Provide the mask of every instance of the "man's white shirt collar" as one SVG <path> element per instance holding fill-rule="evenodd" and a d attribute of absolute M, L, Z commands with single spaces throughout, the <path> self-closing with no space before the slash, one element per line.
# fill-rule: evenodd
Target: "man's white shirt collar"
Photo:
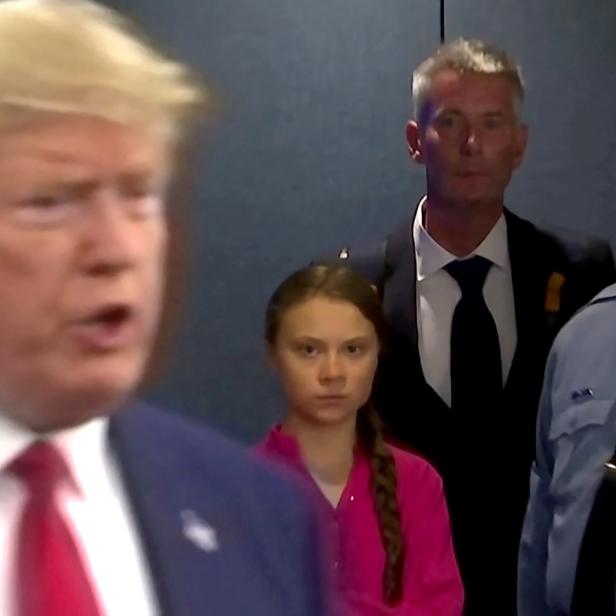
<path fill-rule="evenodd" d="M 36 440 L 45 440 L 56 446 L 62 454 L 77 488 L 82 496 L 87 496 L 89 491 L 96 490 L 98 473 L 105 472 L 105 462 L 107 454 L 107 431 L 108 419 L 101 417 L 93 419 L 82 425 L 69 429 L 47 434 L 36 434 L 19 425 L 4 415 L 0 413 L 0 470 L 2 469 Z"/>
<path fill-rule="evenodd" d="M 460 258 L 445 249 L 430 236 L 423 223 L 423 212 L 426 202 L 426 197 L 423 197 L 417 208 L 413 222 L 412 230 L 416 255 L 417 280 L 420 281 L 432 275 L 443 268 L 449 263 Z M 491 230 L 478 247 L 463 259 L 478 255 L 484 257 L 500 268 L 510 269 L 510 265 L 507 235 L 507 223 L 503 213 Z"/>

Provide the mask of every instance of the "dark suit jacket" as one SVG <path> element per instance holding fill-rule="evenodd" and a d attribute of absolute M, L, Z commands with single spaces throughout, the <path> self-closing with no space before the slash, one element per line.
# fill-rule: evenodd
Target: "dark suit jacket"
<path fill-rule="evenodd" d="M 517 549 L 528 493 L 528 478 L 534 450 L 536 412 L 547 354 L 556 332 L 573 313 L 604 287 L 616 280 L 614 261 L 608 244 L 603 241 L 567 232 L 542 230 L 506 210 L 518 340 L 511 369 L 505 386 L 501 405 L 488 415 L 477 413 L 471 408 L 455 415 L 426 382 L 422 370 L 418 346 L 415 251 L 412 234 L 412 218 L 405 219 L 384 242 L 358 250 L 347 249 L 347 263 L 380 287 L 392 334 L 388 352 L 381 363 L 376 388 L 377 405 L 393 440 L 426 456 L 443 475 L 451 515 L 455 546 L 466 588 L 468 614 L 514 614 Z M 546 311 L 546 290 L 553 273 L 564 275 L 559 310 L 552 312 Z"/>
<path fill-rule="evenodd" d="M 312 520 L 297 493 L 284 481 L 221 437 L 198 426 L 138 403 L 111 419 L 109 434 L 139 529 L 162 616 L 321 616 L 324 612 L 321 570 L 313 533 Z M 215 530 L 217 549 L 204 550 L 186 536 L 186 515 Z"/>

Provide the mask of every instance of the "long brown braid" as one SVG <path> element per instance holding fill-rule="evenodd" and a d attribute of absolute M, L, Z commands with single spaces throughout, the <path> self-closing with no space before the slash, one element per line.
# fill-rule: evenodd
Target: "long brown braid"
<path fill-rule="evenodd" d="M 382 577 L 383 599 L 389 606 L 398 603 L 403 597 L 403 574 L 405 555 L 399 504 L 397 498 L 397 475 L 393 455 L 384 442 L 380 421 L 373 407 L 368 403 L 357 414 L 357 435 L 359 444 L 371 461 L 371 489 L 381 537 L 386 556 L 386 562 Z M 268 304 L 266 313 L 265 334 L 268 343 L 273 344 L 276 339 L 282 318 L 291 307 L 318 295 L 350 302 L 358 308 L 364 317 L 374 325 L 382 350 L 386 343 L 388 328 L 379 297 L 367 281 L 352 270 L 337 263 L 307 266 L 292 274 L 275 291 Z"/>
<path fill-rule="evenodd" d="M 406 554 L 402 534 L 400 510 L 397 495 L 397 476 L 394 458 L 384 441 L 380 420 L 372 406 L 368 404 L 359 411 L 357 419 L 357 431 L 359 444 L 370 458 L 371 466 L 371 490 L 382 542 L 385 550 L 386 562 L 382 577 L 383 599 L 389 605 L 395 605 L 403 599 L 403 573 Z"/>

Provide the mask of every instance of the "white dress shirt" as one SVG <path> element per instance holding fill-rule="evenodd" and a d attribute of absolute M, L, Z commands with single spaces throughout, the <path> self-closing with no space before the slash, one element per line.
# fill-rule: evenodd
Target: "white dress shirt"
<path fill-rule="evenodd" d="M 454 310 L 462 294 L 457 283 L 443 268 L 457 257 L 446 250 L 430 236 L 423 223 L 424 198 L 417 209 L 412 228 L 415 249 L 417 282 L 416 299 L 417 305 L 418 340 L 421 363 L 426 381 L 450 407 L 451 403 L 450 350 L 451 327 Z M 463 259 L 478 255 L 489 260 L 494 265 L 489 269 L 483 289 L 484 300 L 495 321 L 500 345 L 503 379 L 505 383 L 510 370 L 517 342 L 517 333 L 513 289 L 507 237 L 506 218 L 503 214 L 480 245 Z"/>
<path fill-rule="evenodd" d="M 156 603 L 147 564 L 118 471 L 107 442 L 107 420 L 99 418 L 79 427 L 50 435 L 47 440 L 58 447 L 65 459 L 77 487 L 60 485 L 56 496 L 58 504 L 78 548 L 102 613 L 107 616 L 152 616 L 157 614 Z M 37 437 L 0 415 L 0 615 L 8 616 L 14 615 L 14 590 L 12 579 L 17 546 L 16 542 L 21 510 L 25 500 L 25 489 L 18 480 L 5 471 L 6 465 L 28 447 Z"/>

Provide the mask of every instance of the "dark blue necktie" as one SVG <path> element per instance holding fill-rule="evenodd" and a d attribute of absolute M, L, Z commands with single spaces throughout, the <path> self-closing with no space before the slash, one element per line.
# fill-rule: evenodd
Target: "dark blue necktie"
<path fill-rule="evenodd" d="M 490 410 L 498 401 L 502 388 L 502 372 L 499 339 L 495 323 L 483 297 L 483 286 L 492 263 L 479 255 L 469 259 L 454 261 L 445 266 L 445 270 L 455 279 L 459 286 L 462 294 L 453 314 L 451 334 L 451 409 L 468 412 L 475 410 Z"/>

